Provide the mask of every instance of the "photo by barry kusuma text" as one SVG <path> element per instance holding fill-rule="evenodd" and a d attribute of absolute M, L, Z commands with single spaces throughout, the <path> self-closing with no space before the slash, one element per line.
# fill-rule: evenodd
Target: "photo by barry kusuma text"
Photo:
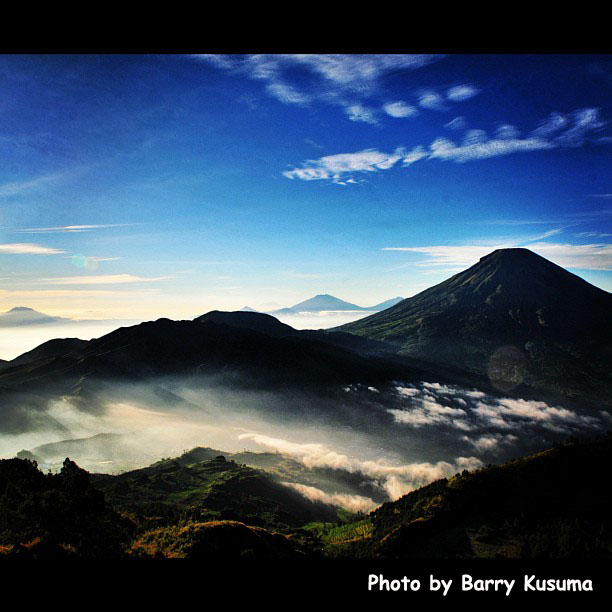
<path fill-rule="evenodd" d="M 405 576 L 401 578 L 387 578 L 382 574 L 368 574 L 367 587 L 368 591 L 391 592 L 434 592 L 445 596 L 458 592 L 498 592 L 508 596 L 516 592 L 594 592 L 593 579 L 561 578 L 540 578 L 534 574 L 525 574 L 521 580 L 515 578 L 509 579 L 501 578 L 491 579 L 475 578 L 469 574 L 462 574 L 460 580 L 452 579 L 437 578 L 431 573 L 427 581 Z"/>

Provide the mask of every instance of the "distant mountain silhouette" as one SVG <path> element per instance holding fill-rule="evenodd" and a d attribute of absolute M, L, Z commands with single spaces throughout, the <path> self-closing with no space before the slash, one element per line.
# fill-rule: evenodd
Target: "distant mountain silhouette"
<path fill-rule="evenodd" d="M 49 458 L 64 457 L 78 453 L 99 451 L 119 441 L 122 437 L 118 434 L 108 433 L 101 433 L 90 437 L 64 440 L 40 445 L 32 449 L 31 452 L 34 456 L 45 459 Z"/>
<path fill-rule="evenodd" d="M 370 307 L 365 307 L 364 310 L 375 311 L 381 311 L 395 305 L 400 302 L 405 298 L 401 297 L 395 297 Z"/>
<path fill-rule="evenodd" d="M 267 314 L 294 314 L 300 312 L 315 312 L 338 311 L 381 311 L 400 302 L 403 298 L 399 297 L 393 298 L 376 305 L 369 307 L 363 307 L 345 301 L 328 294 L 318 294 L 318 295 L 290 307 L 278 309 L 270 312 Z"/>
<path fill-rule="evenodd" d="M 250 306 L 247 305 L 240 309 L 241 312 L 258 312 L 257 310 L 250 307 Z"/>
<path fill-rule="evenodd" d="M 514 248 L 496 250 L 465 271 L 386 310 L 334 329 L 394 344 L 400 354 L 435 363 L 446 364 L 480 374 L 488 375 L 504 390 L 524 382 L 530 386 L 552 388 L 571 395 L 584 392 L 607 397 L 612 338 L 612 295 L 600 289 L 527 249 Z"/>
<path fill-rule="evenodd" d="M 8 327 L 37 324 L 35 325 L 67 321 L 67 319 L 58 317 L 53 317 L 37 311 L 28 307 L 15 307 L 5 313 L 0 314 L 0 327 Z"/>
<path fill-rule="evenodd" d="M 272 312 L 272 314 L 276 313 L 305 312 L 340 311 L 348 311 L 363 310 L 363 308 L 335 297 L 328 294 L 319 294 L 311 298 L 287 308 L 282 309 Z"/>

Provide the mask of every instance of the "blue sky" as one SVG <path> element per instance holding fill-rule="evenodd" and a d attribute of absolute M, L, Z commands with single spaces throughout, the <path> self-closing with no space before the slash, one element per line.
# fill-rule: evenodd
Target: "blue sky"
<path fill-rule="evenodd" d="M 3 55 L 0 64 L 0 311 L 22 304 L 51 314 L 82 319 L 190 317 L 212 309 L 265 308 L 290 305 L 322 292 L 365 306 L 399 295 L 410 296 L 471 265 L 496 247 L 526 246 L 608 291 L 612 289 L 612 173 L 612 55 L 265 56 L 19 56 Z"/>

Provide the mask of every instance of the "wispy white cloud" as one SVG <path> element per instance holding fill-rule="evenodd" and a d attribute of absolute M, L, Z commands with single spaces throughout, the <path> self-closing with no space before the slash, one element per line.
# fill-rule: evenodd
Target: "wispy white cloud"
<path fill-rule="evenodd" d="M 605 122 L 599 117 L 599 109 L 595 108 L 586 108 L 573 112 L 570 118 L 571 127 L 555 136 L 554 141 L 563 146 L 581 146 L 591 132 L 595 131 L 605 126 Z"/>
<path fill-rule="evenodd" d="M 445 110 L 444 98 L 436 92 L 431 90 L 427 90 L 420 93 L 418 97 L 418 102 L 421 107 L 426 109 L 433 110 Z"/>
<path fill-rule="evenodd" d="M 280 101 L 287 104 L 296 104 L 303 105 L 307 104 L 311 101 L 311 97 L 299 91 L 290 85 L 278 83 L 270 83 L 265 87 L 268 93 Z"/>
<path fill-rule="evenodd" d="M 495 136 L 497 139 L 508 140 L 515 140 L 519 138 L 520 134 L 517 128 L 510 124 L 503 124 L 498 126 L 495 132 Z"/>
<path fill-rule="evenodd" d="M 13 254 L 49 255 L 62 254 L 66 252 L 60 249 L 29 243 L 6 243 L 4 244 L 0 244 L 0 253 Z"/>
<path fill-rule="evenodd" d="M 24 290 L 22 289 L 14 290 L 0 289 L 0 296 L 6 300 L 10 299 L 19 298 L 37 299 L 42 298 L 54 298 L 58 297 L 65 298 L 95 297 L 120 296 L 125 296 L 124 291 L 112 290 L 89 290 L 67 289 Z"/>
<path fill-rule="evenodd" d="M 0 185 L 0 197 L 6 197 L 20 194 L 20 193 L 38 189 L 62 179 L 63 175 L 59 173 L 42 175 L 31 179 L 11 182 Z"/>
<path fill-rule="evenodd" d="M 549 137 L 568 127 L 569 120 L 567 116 L 561 113 L 555 112 L 546 119 L 540 122 L 537 128 L 532 133 L 533 136 L 540 137 Z"/>
<path fill-rule="evenodd" d="M 291 278 L 302 279 L 318 279 L 329 278 L 337 275 L 328 273 L 303 273 L 291 272 L 286 275 Z"/>
<path fill-rule="evenodd" d="M 612 233 L 607 233 L 591 231 L 587 231 L 589 232 L 580 232 L 576 233 L 577 236 L 586 237 L 595 237 L 599 238 L 612 237 Z"/>
<path fill-rule="evenodd" d="M 444 125 L 444 127 L 457 131 L 460 131 L 466 129 L 467 123 L 466 119 L 462 116 L 458 116 L 451 120 L 451 121 Z"/>
<path fill-rule="evenodd" d="M 65 277 L 43 278 L 37 281 L 44 284 L 65 285 L 96 285 L 136 283 L 141 283 L 156 282 L 170 279 L 170 276 L 150 278 L 137 276 L 129 274 L 115 274 L 111 275 L 77 276 Z"/>
<path fill-rule="evenodd" d="M 291 179 L 313 180 L 328 179 L 339 181 L 343 175 L 353 172 L 373 172 L 390 168 L 398 162 L 406 155 L 404 149 L 399 149 L 389 154 L 381 152 L 375 149 L 367 149 L 359 152 L 324 156 L 317 160 L 309 160 L 303 167 L 283 172 L 284 176 Z"/>
<path fill-rule="evenodd" d="M 89 225 L 71 225 L 52 227 L 28 228 L 22 228 L 14 229 L 13 231 L 21 233 L 68 233 L 92 231 L 97 229 L 108 228 L 123 227 L 134 224 L 93 224 Z"/>
<path fill-rule="evenodd" d="M 351 55 L 337 54 L 294 54 L 292 55 L 277 56 L 281 62 L 297 63 L 308 67 L 326 80 L 339 85 L 359 89 L 377 86 L 377 81 L 388 72 L 404 69 L 416 69 L 441 59 L 441 55 L 407 54 L 355 54 Z"/>
<path fill-rule="evenodd" d="M 550 230 L 539 235 L 521 241 L 521 244 L 525 244 L 548 238 L 552 236 L 557 235 L 563 232 L 563 230 L 559 228 L 554 229 Z"/>
<path fill-rule="evenodd" d="M 598 108 L 584 108 L 573 112 L 569 114 L 553 113 L 534 130 L 531 135 L 533 137 L 546 139 L 558 146 L 581 146 L 592 132 L 596 131 L 605 126 L 606 124 L 600 117 Z"/>
<path fill-rule="evenodd" d="M 467 84 L 461 84 L 452 87 L 448 89 L 446 95 L 448 99 L 454 102 L 458 102 L 466 100 L 471 98 L 475 96 L 479 93 L 479 90 L 471 85 Z"/>
<path fill-rule="evenodd" d="M 561 266 L 568 268 L 596 270 L 612 270 L 612 245 L 608 244 L 593 244 L 581 245 L 546 243 L 534 243 L 529 245 L 529 249 L 554 262 Z"/>
<path fill-rule="evenodd" d="M 271 96 L 285 104 L 307 105 L 315 101 L 342 107 L 349 119 L 372 124 L 377 122 L 376 113 L 364 103 L 380 91 L 382 77 L 389 73 L 400 70 L 416 70 L 441 59 L 442 55 L 414 54 L 276 54 L 257 54 L 253 55 L 191 55 L 193 59 L 209 63 L 219 69 L 246 76 L 265 83 L 265 91 Z M 294 79 L 296 68 L 309 73 L 309 79 Z"/>
<path fill-rule="evenodd" d="M 86 256 L 72 255 L 67 257 L 72 260 L 75 265 L 84 260 L 95 262 L 99 262 L 116 261 L 122 259 L 119 257 L 108 257 L 90 256 Z"/>
<path fill-rule="evenodd" d="M 353 121 L 374 124 L 378 122 L 373 110 L 367 108 L 360 104 L 353 104 L 345 107 L 345 111 L 349 118 L 349 119 Z"/>
<path fill-rule="evenodd" d="M 368 149 L 354 153 L 344 153 L 322 157 L 318 160 L 308 160 L 300 167 L 282 173 L 288 178 L 298 178 L 304 180 L 329 179 L 335 182 L 356 182 L 347 180 L 352 173 L 391 169 L 401 158 L 405 167 L 417 161 L 427 159 L 435 159 L 460 163 L 507 155 L 512 153 L 555 149 L 561 147 L 573 147 L 583 145 L 590 134 L 604 125 L 597 108 L 587 108 L 572 113 L 569 119 L 564 120 L 562 131 L 546 129 L 541 126 L 525 138 L 520 138 L 518 130 L 513 125 L 505 124 L 498 127 L 494 137 L 490 138 L 484 130 L 472 129 L 467 131 L 460 145 L 444 137 L 436 138 L 427 149 L 422 146 L 417 146 L 409 153 L 402 147 L 398 147 L 393 154 L 382 153 L 375 149 Z M 425 92 L 421 97 L 430 108 L 434 107 L 441 98 L 435 96 L 431 97 L 433 92 Z"/>
<path fill-rule="evenodd" d="M 467 267 L 476 263 L 484 256 L 497 249 L 517 247 L 529 242 L 529 249 L 562 267 L 569 268 L 591 270 L 612 270 L 612 245 L 606 244 L 597 244 L 581 245 L 524 241 L 518 244 L 511 242 L 493 245 L 422 246 L 416 247 L 385 247 L 381 250 L 421 253 L 428 256 L 427 261 L 414 265 L 457 266 Z"/>
<path fill-rule="evenodd" d="M 512 153 L 555 148 L 553 144 L 541 138 L 513 139 L 487 139 L 485 135 L 478 140 L 473 138 L 475 132 L 473 132 L 472 139 L 458 146 L 453 142 L 445 138 L 438 138 L 430 146 L 430 159 L 450 160 L 460 163 L 505 155 Z"/>
<path fill-rule="evenodd" d="M 428 153 L 422 146 L 417 146 L 410 151 L 402 155 L 402 166 L 405 167 L 410 165 L 420 160 L 428 157 Z"/>
<path fill-rule="evenodd" d="M 402 101 L 397 101 L 395 102 L 389 102 L 383 105 L 383 109 L 386 113 L 392 117 L 397 118 L 402 118 L 411 117 L 417 115 L 419 112 L 417 108 Z"/>
<path fill-rule="evenodd" d="M 460 84 L 452 87 L 448 88 L 445 95 L 438 92 L 432 89 L 423 90 L 418 93 L 418 104 L 423 108 L 431 110 L 442 111 L 446 110 L 450 108 L 447 103 L 458 103 L 469 99 L 475 96 L 479 93 L 478 89 L 471 85 L 465 84 Z"/>

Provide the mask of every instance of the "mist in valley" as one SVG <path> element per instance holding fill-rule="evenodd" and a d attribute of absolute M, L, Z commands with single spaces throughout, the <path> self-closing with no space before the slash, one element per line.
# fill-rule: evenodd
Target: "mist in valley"
<path fill-rule="evenodd" d="M 262 457 L 272 455 L 283 469 L 278 479 L 307 498 L 356 511 L 367 512 L 386 500 L 393 500 L 432 481 L 546 448 L 555 441 L 574 435 L 594 434 L 609 427 L 612 417 L 604 411 L 592 416 L 532 399 L 498 396 L 475 389 L 433 382 L 412 383 L 397 381 L 379 388 L 365 385 L 342 386 L 323 393 L 289 390 L 236 389 L 219 377 L 198 378 L 164 377 L 141 383 L 94 381 L 70 395 L 37 397 L 35 407 L 25 395 L 22 409 L 37 416 L 20 429 L 0 435 L 0 456 L 33 457 L 43 470 L 58 470 L 67 455 L 90 472 L 114 474 L 146 466 L 162 458 L 175 457 L 194 447 L 209 447 L 258 468 Z"/>

